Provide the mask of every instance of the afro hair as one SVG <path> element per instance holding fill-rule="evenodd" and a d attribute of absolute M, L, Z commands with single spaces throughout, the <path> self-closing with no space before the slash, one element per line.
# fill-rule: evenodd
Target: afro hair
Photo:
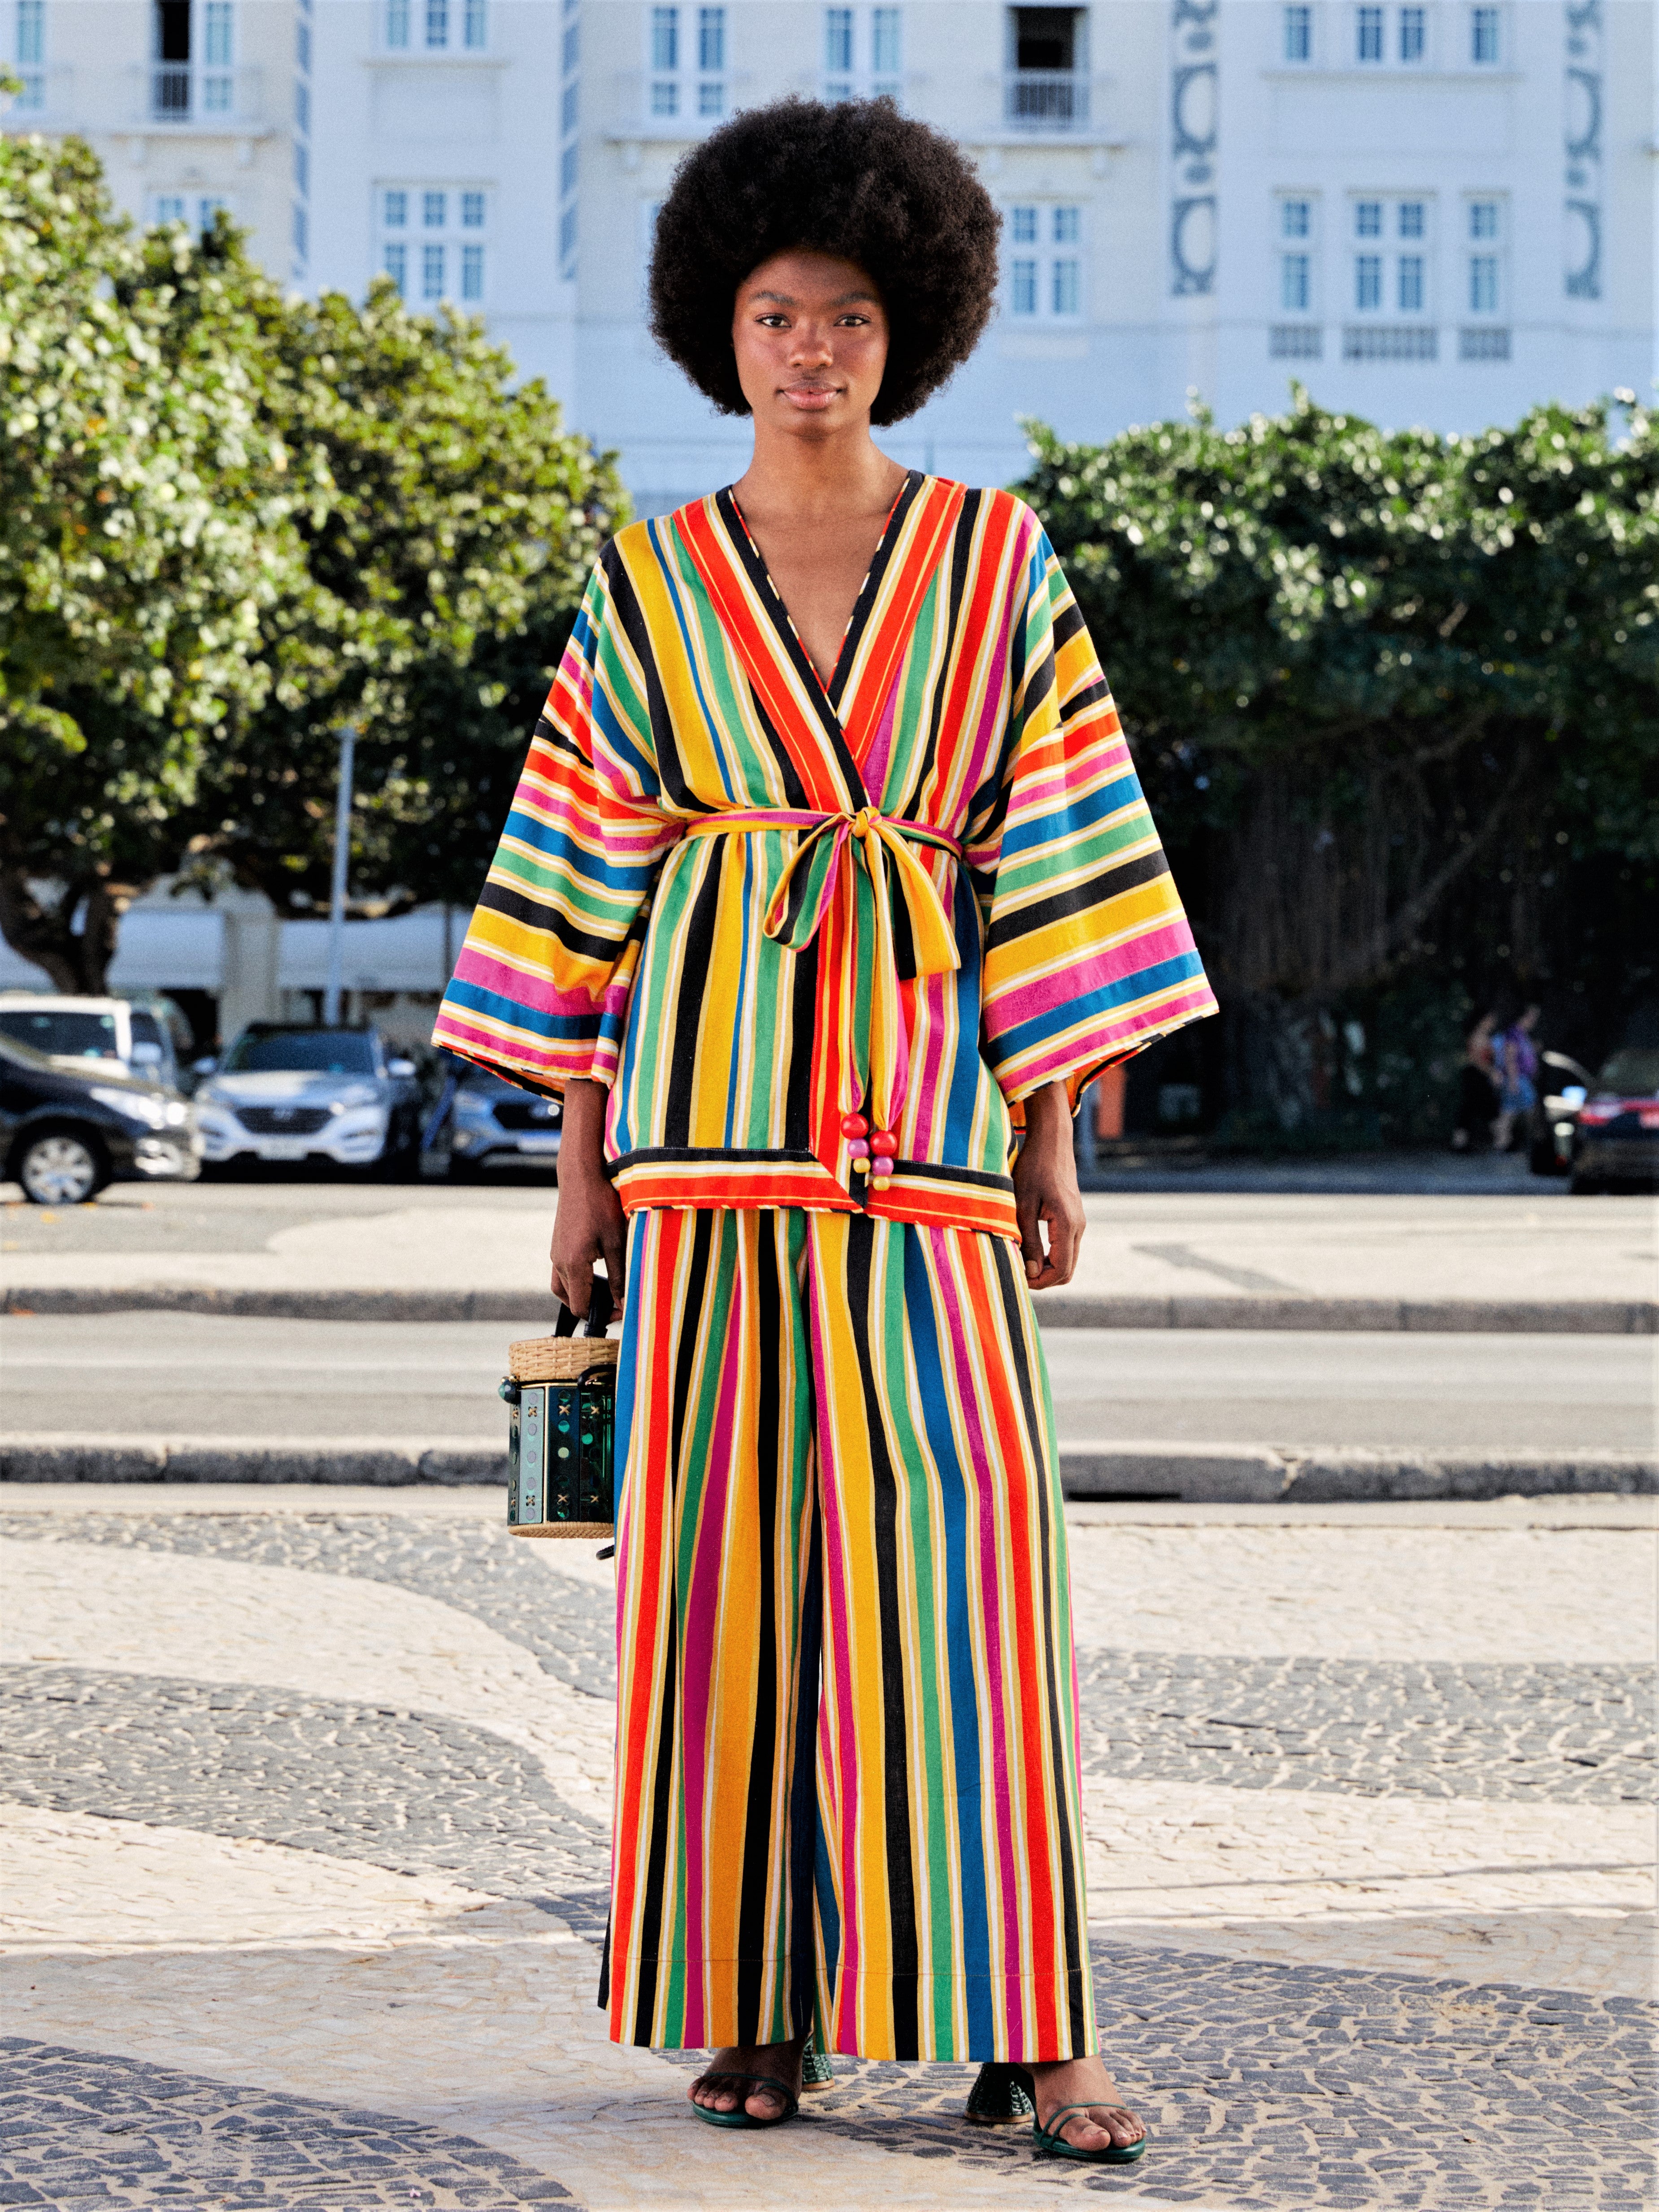
<path fill-rule="evenodd" d="M 998 213 L 969 163 L 950 139 L 901 112 L 889 98 L 827 105 L 793 96 L 738 115 L 712 134 L 681 161 L 656 223 L 650 278 L 651 325 L 657 343 L 722 413 L 750 413 L 738 378 L 731 333 L 737 289 L 763 263 L 780 252 L 811 248 L 858 264 L 876 283 L 890 319 L 890 353 L 872 422 L 887 426 L 912 415 L 971 353 L 990 314 L 997 275 Z"/>

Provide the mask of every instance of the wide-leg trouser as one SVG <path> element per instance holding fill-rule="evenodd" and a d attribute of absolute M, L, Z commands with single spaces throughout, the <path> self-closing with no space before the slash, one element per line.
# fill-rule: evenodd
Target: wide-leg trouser
<path fill-rule="evenodd" d="M 651 1210 L 633 1216 L 619 1385 L 618 1738 L 611 1930 L 601 1999 L 617 2042 L 688 2047 L 787 2039 L 820 2016 L 830 2049 L 880 2059 L 1046 2060 L 1093 2050 L 1066 1549 L 1046 1368 L 1016 1249 L 991 1235 L 823 1212 Z"/>

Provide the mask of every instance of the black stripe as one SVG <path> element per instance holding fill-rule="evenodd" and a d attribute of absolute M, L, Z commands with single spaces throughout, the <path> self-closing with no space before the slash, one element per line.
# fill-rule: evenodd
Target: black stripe
<path fill-rule="evenodd" d="M 801 2035 L 811 2023 L 816 1995 L 816 1866 L 818 1826 L 817 1762 L 822 1645 L 821 1513 L 817 1463 L 809 1456 L 812 1493 L 807 1555 L 798 1599 L 797 1669 L 789 1802 L 788 1880 L 789 1883 L 790 2033 Z M 805 1243 L 805 1223 L 798 1211 L 781 1211 L 769 1217 L 775 1224 L 780 1332 L 786 1324 L 805 1341 L 801 1287 L 796 1273 L 793 1240 Z M 806 1418 L 812 1419 L 810 1380 Z M 801 1443 L 811 1455 L 811 1433 Z"/>
<path fill-rule="evenodd" d="M 682 979 L 672 1007 L 672 1033 L 667 1039 L 669 1076 L 663 1126 L 664 1141 L 668 1147 L 683 1146 L 689 1141 L 696 1055 L 701 1033 L 704 982 L 712 964 L 722 872 L 717 855 L 712 857 L 694 898 L 684 934 Z"/>
<path fill-rule="evenodd" d="M 684 775 L 675 743 L 672 720 L 659 674 L 650 631 L 631 582 L 613 540 L 601 558 L 617 618 L 639 663 L 645 685 L 653 745 L 660 790 L 672 805 L 684 811 L 694 811 L 702 804 Z"/>
<path fill-rule="evenodd" d="M 1054 646 L 1057 651 L 1085 629 L 1084 618 L 1076 601 L 1073 599 L 1052 616 L 1052 630 Z"/>
<path fill-rule="evenodd" d="M 749 1782 L 740 1875 L 737 1960 L 737 2045 L 769 2040 L 769 2023 L 761 2021 L 760 2005 L 767 1937 L 766 1912 L 770 1863 L 772 1786 L 781 1747 L 778 1741 L 777 1593 L 775 1588 L 779 1487 L 781 1315 L 775 1273 L 765 1265 L 766 1247 L 775 1237 L 779 1215 L 762 1210 L 757 1222 L 757 1267 L 756 1453 L 753 1471 L 757 1529 L 759 1606 L 754 1629 L 757 1656 L 754 1720 L 750 1733 Z M 739 1466 L 732 1470 L 733 1483 L 742 1482 L 747 1471 Z"/>
<path fill-rule="evenodd" d="M 741 1149 L 713 1146 L 665 1146 L 638 1148 L 620 1156 L 611 1167 L 611 1174 L 635 1164 L 663 1162 L 683 1163 L 715 1162 L 749 1164 L 821 1165 L 810 1148 Z"/>
<path fill-rule="evenodd" d="M 571 928 L 568 917 L 551 903 L 545 904 L 500 884 L 487 882 L 480 891 L 477 902 L 479 908 L 501 914 L 524 925 L 544 931 L 572 952 L 581 954 L 608 967 L 616 962 L 619 947 L 616 939 Z"/>
<path fill-rule="evenodd" d="M 1082 883 L 1056 891 L 1029 905 L 1011 908 L 993 922 L 987 941 L 988 949 L 1016 940 L 1065 917 L 1089 913 L 1110 899 L 1170 872 L 1167 860 L 1160 849 L 1125 862 L 1104 865 L 1101 872 Z"/>
<path fill-rule="evenodd" d="M 1098 677 L 1066 697 L 1059 708 L 1059 717 L 1062 726 L 1088 709 L 1106 702 L 1110 697 L 1109 689 L 1103 677 Z"/>
<path fill-rule="evenodd" d="M 750 680 L 747 678 L 751 701 L 769 748 L 779 766 L 784 782 L 787 805 L 793 809 L 812 811 L 811 798 L 793 757 L 779 733 Z"/>
<path fill-rule="evenodd" d="M 917 1179 L 935 1180 L 1008 1194 L 1014 1188 L 1012 1181 L 1008 1176 L 959 1166 L 949 1166 L 926 1162 L 908 1162 L 895 1159 L 893 1170 L 896 1176 L 902 1176 L 908 1171 Z"/>
<path fill-rule="evenodd" d="M 787 1144 L 811 1158 L 811 1109 L 813 1044 L 816 1031 L 819 948 L 816 934 L 809 946 L 795 956 L 790 982 L 789 1032 L 787 1047 L 789 1055 L 789 1072 L 785 1098 L 783 1132 Z"/>
<path fill-rule="evenodd" d="M 884 1822 L 887 1855 L 894 2059 L 902 2061 L 919 2057 L 919 1960 L 907 1758 L 902 1626 L 898 1593 L 898 1486 L 889 1450 L 884 1408 L 877 1388 L 870 1342 L 874 1229 L 867 1216 L 859 1215 L 849 1228 L 847 1264 L 849 1316 L 859 1362 L 872 1460 L 873 1533 L 882 1676 Z"/>
<path fill-rule="evenodd" d="M 1052 1516 L 1051 1469 L 1028 1358 L 1024 1315 L 1008 1244 L 998 1238 L 993 1254 L 1011 1348 L 1010 1370 L 1018 1383 L 1028 1446 L 1039 1478 L 1035 1490 L 1042 1565 L 1042 1620 L 1033 1625 L 1032 1635 L 1042 1652 L 1051 1765 L 1056 1778 L 1054 1819 L 1060 1862 L 1059 1881 L 1062 1902 L 1065 1958 L 1073 2055 L 1083 2055 L 1085 2028 L 1082 1976 L 1088 1963 L 1078 1911 L 1078 1841 L 1067 1820 L 1064 1785 L 1070 1765 L 1061 1719 L 1060 1674 L 1062 1656 L 1056 1649 L 1057 1614 L 1051 1566 Z M 1064 1654 L 1066 1685 L 1072 1680 L 1071 1653 Z"/>
<path fill-rule="evenodd" d="M 838 715 L 854 660 L 884 574 L 891 561 L 894 546 L 925 480 L 921 471 L 910 471 L 890 514 L 857 599 L 826 695 Z"/>
<path fill-rule="evenodd" d="M 677 1547 L 675 1523 L 685 1416 L 694 1367 L 697 1319 L 702 1310 L 708 1267 L 708 1253 L 714 1216 L 706 1212 L 696 1214 L 691 1262 L 687 1276 L 686 1323 L 676 1350 L 674 1393 L 665 1468 L 668 1497 L 656 1504 L 664 1524 L 669 1562 L 667 1652 L 661 1678 L 661 1703 L 657 1717 L 658 1747 L 652 1790 L 651 1834 L 639 1923 L 640 1982 L 633 2041 L 648 2045 L 652 2040 L 665 1899 L 664 1887 L 678 1720 L 676 1687 L 681 1664 Z"/>
<path fill-rule="evenodd" d="M 921 764 L 918 781 L 901 811 L 908 817 L 922 818 L 927 786 L 939 770 L 940 732 L 946 699 L 951 689 L 963 602 L 972 564 L 975 538 L 984 495 L 978 489 L 967 490 L 953 533 L 947 571 L 947 619 L 944 649 L 939 659 L 940 678 L 932 686 L 927 742 L 920 755 Z"/>

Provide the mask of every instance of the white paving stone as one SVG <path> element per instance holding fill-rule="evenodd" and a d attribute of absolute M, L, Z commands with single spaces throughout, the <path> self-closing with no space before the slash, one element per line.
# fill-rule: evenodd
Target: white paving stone
<path fill-rule="evenodd" d="M 1651 1662 L 1656 1653 L 1655 1538 L 1639 1530 L 1297 1526 L 1292 1508 L 1273 1525 L 1155 1528 L 1086 1523 L 1069 1527 L 1076 1638 L 1079 1644 L 1143 1651 L 1400 1661 Z"/>

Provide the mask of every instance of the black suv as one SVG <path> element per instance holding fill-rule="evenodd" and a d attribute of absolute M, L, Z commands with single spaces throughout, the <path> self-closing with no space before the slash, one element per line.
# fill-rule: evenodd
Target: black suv
<path fill-rule="evenodd" d="M 90 1200 L 112 1180 L 194 1179 L 199 1172 L 201 1142 L 191 1109 L 175 1091 L 101 1061 L 87 1063 L 84 1069 L 65 1066 L 9 1037 L 0 1036 L 0 1148 L 6 1178 L 19 1182 L 31 1202 L 45 1205 L 75 1205 Z"/>

